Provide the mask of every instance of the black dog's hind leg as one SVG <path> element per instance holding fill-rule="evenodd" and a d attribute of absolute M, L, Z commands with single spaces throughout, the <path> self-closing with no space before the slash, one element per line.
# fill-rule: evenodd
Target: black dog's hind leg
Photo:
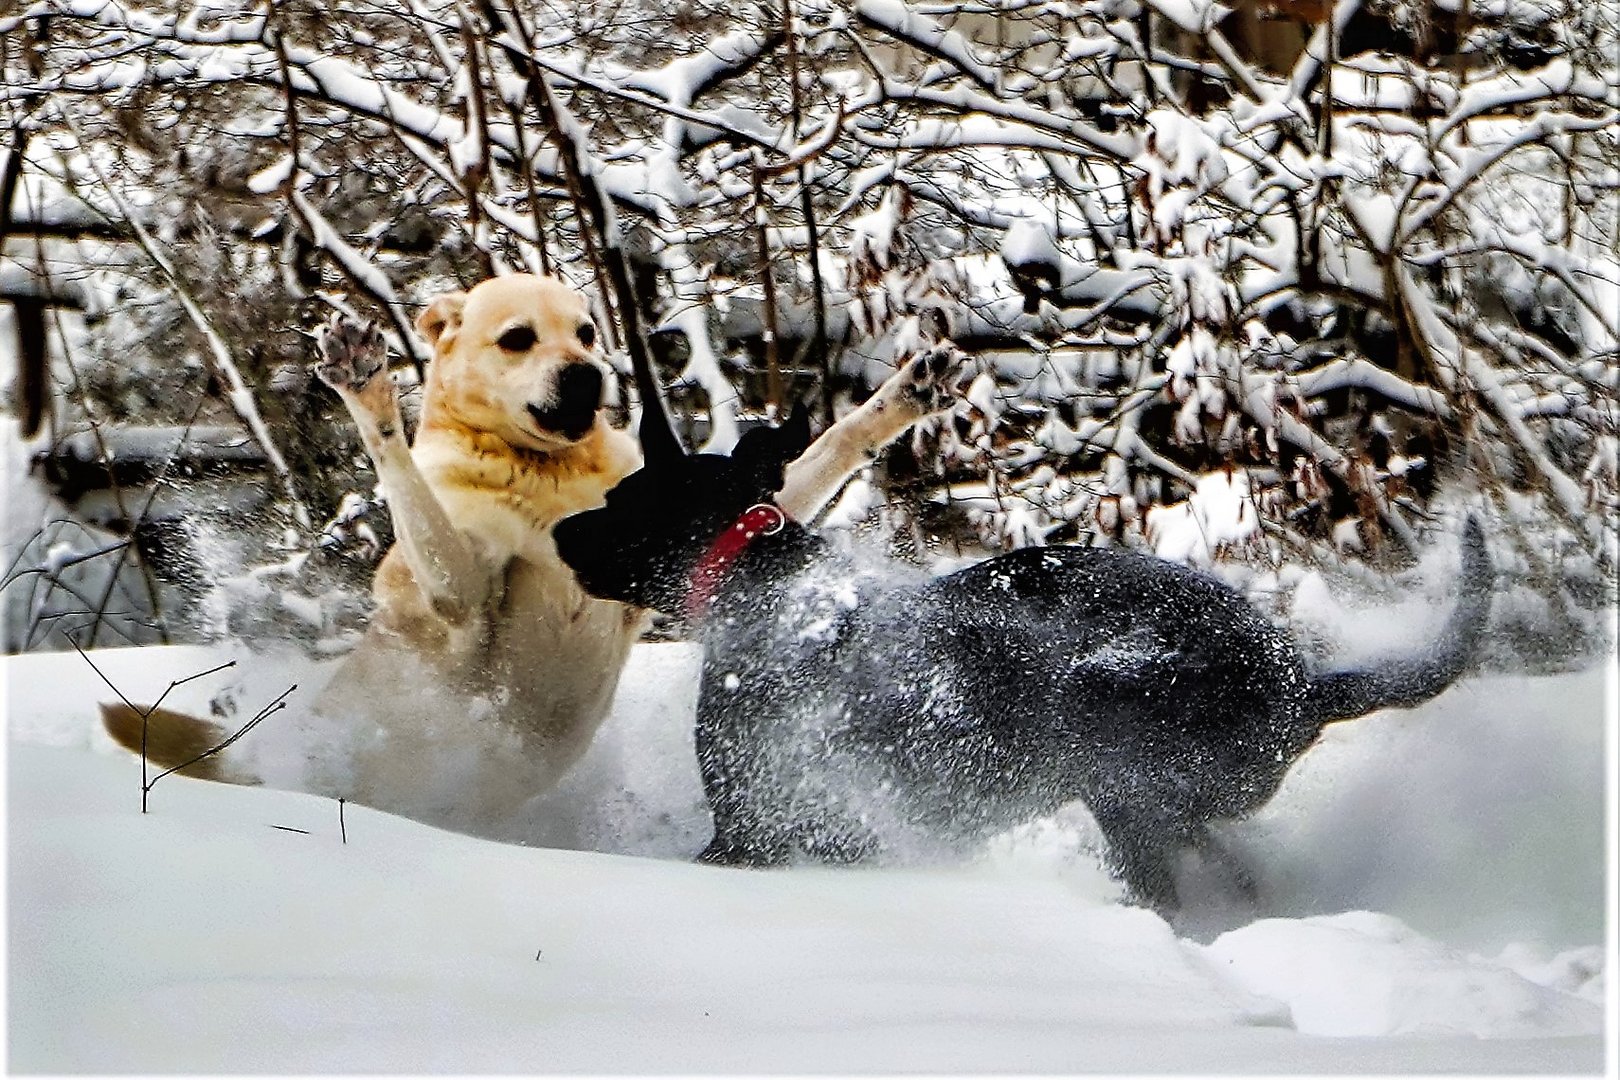
<path fill-rule="evenodd" d="M 840 865 L 851 865 L 879 857 L 883 852 L 883 845 L 871 831 L 843 814 L 828 814 L 810 823 L 802 825 L 798 831 L 798 845 L 801 850 L 821 862 Z"/>
<path fill-rule="evenodd" d="M 1231 889 L 1242 904 L 1258 912 L 1259 906 L 1259 891 L 1254 874 L 1247 861 L 1235 852 L 1229 844 L 1205 824 L 1198 827 L 1195 834 L 1195 847 L 1200 857 L 1219 874 L 1221 881 Z"/>
<path fill-rule="evenodd" d="M 1134 900 L 1163 914 L 1175 911 L 1179 905 L 1174 872 L 1176 855 L 1186 842 L 1181 830 L 1168 827 L 1128 811 L 1103 808 L 1092 811 L 1108 844 L 1110 862 Z"/>

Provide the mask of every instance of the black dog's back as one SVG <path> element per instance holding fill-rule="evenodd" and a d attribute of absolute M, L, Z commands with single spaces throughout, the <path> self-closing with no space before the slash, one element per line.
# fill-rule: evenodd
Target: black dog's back
<path fill-rule="evenodd" d="M 880 601 L 857 682 L 885 707 L 866 711 L 867 735 L 896 745 L 895 763 L 915 789 L 931 788 L 968 823 L 996 829 L 1082 796 L 1107 830 L 1186 834 L 1200 822 L 1247 812 L 1271 795 L 1289 763 L 1318 733 L 1299 708 L 1308 683 L 1292 642 L 1233 591 L 1206 575 L 1144 555 L 1116 550 L 1065 548 L 1020 550 Z"/>

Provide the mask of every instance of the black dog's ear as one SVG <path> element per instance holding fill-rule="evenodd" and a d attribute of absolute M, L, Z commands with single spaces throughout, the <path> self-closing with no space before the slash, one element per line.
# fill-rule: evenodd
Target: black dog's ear
<path fill-rule="evenodd" d="M 777 428 L 763 427 L 753 428 L 743 434 L 730 456 L 731 460 L 748 471 L 764 491 L 775 492 L 781 488 L 786 465 L 801 455 L 810 444 L 809 412 L 804 403 L 800 400 L 784 423 Z"/>
<path fill-rule="evenodd" d="M 788 418 L 778 430 L 780 436 L 785 440 L 790 452 L 783 462 L 791 461 L 803 454 L 811 442 L 809 408 L 803 400 L 799 400 L 795 404 Z"/>

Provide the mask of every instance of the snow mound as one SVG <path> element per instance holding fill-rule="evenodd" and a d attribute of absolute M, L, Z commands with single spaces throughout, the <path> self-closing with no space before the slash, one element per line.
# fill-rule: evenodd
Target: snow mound
<path fill-rule="evenodd" d="M 1504 964 L 1463 955 L 1423 937 L 1393 917 L 1366 911 L 1301 919 L 1265 919 L 1222 935 L 1205 950 L 1213 963 L 1239 985 L 1258 995 L 1286 1001 L 1299 1032 L 1327 1036 L 1469 1035 L 1485 1038 L 1535 1034 L 1602 1034 L 1603 1010 L 1589 1001 L 1528 980 Z"/>
<path fill-rule="evenodd" d="M 1454 953 L 1409 933 L 1348 931 L 1331 920 L 1276 920 L 1230 934 L 1207 950 L 1181 939 L 1152 912 L 1089 899 L 1058 881 L 969 870 L 752 872 L 602 854 L 530 849 L 468 838 L 368 810 L 305 795 L 173 778 L 155 790 L 151 814 L 139 814 L 134 761 L 79 750 L 11 745 L 9 1067 L 24 1072 L 879 1072 L 1207 1072 L 1212 1061 L 1234 1072 L 1596 1071 L 1603 1051 L 1595 1006 Z M 1399 1018 L 1427 1038 L 1323 1039 L 1288 1028 L 1290 1012 L 1309 1029 L 1326 986 L 1255 978 L 1289 954 L 1321 984 L 1373 985 L 1406 972 Z"/>
<path fill-rule="evenodd" d="M 107 683 L 74 651 L 4 657 L 0 669 L 10 741 L 34 745 L 87 750 L 128 757 L 102 729 L 98 704 L 118 700 L 108 681 L 140 706 L 162 698 L 165 708 L 216 720 L 230 731 L 280 695 L 287 694 L 290 710 L 271 718 L 232 748 L 235 758 L 279 788 L 302 790 L 303 759 L 331 733 L 307 709 L 339 667 L 338 659 L 315 660 L 291 648 L 254 647 L 229 643 L 95 650 L 89 655 Z M 553 788 L 534 797 L 510 820 L 490 823 L 489 838 L 543 846 L 684 858 L 702 849 L 712 831 L 697 769 L 692 729 L 700 660 L 697 647 L 682 642 L 639 645 L 630 655 L 610 714 L 585 756 Z M 227 664 L 232 666 L 202 678 L 190 678 Z"/>
<path fill-rule="evenodd" d="M 1549 958 L 1543 958 L 1537 950 L 1523 943 L 1508 945 L 1497 958 L 1497 962 L 1510 968 L 1533 983 L 1571 993 L 1601 1006 L 1605 1003 L 1606 960 L 1603 948 L 1599 946 L 1588 946 L 1565 950 Z"/>
<path fill-rule="evenodd" d="M 612 715 L 587 756 L 561 786 L 535 800 L 535 831 L 521 844 L 490 842 L 301 793 L 166 778 L 140 814 L 139 763 L 101 735 L 94 705 L 112 694 L 73 653 L 7 657 L 9 1066 L 19 1072 L 1083 1072 L 1596 1073 L 1602 1066 L 1605 963 L 1602 904 L 1604 745 L 1599 704 L 1615 673 L 1475 679 L 1422 708 L 1334 726 L 1258 819 L 1230 829 L 1225 840 L 1257 870 L 1263 913 L 1196 930 L 1126 904 L 1103 868 L 1100 830 L 1078 804 L 1000 836 L 971 864 L 889 869 L 726 870 L 689 862 L 710 831 L 691 743 L 696 654 L 688 645 L 634 649 Z M 223 646 L 97 651 L 107 676 L 142 699 L 231 655 Z M 250 710 L 296 677 L 293 663 L 243 655 L 241 667 L 178 688 L 175 707 L 206 709 L 223 696 Z"/>

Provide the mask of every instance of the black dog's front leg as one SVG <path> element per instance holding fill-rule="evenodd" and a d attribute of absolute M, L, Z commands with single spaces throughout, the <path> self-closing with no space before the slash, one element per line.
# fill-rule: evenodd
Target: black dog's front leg
<path fill-rule="evenodd" d="M 788 832 L 780 825 L 785 813 L 764 758 L 759 720 L 737 705 L 737 689 L 726 687 L 727 676 L 714 673 L 706 665 L 700 694 L 695 739 L 700 774 L 714 824 L 714 837 L 697 859 L 701 862 L 722 865 L 755 866 L 779 865 L 788 861 L 792 847 Z"/>
<path fill-rule="evenodd" d="M 739 843 L 717 831 L 715 836 L 697 858 L 697 862 L 714 865 L 750 867 L 764 867 L 782 865 L 788 861 L 788 852 L 785 846 L 765 848 L 753 844 Z"/>

